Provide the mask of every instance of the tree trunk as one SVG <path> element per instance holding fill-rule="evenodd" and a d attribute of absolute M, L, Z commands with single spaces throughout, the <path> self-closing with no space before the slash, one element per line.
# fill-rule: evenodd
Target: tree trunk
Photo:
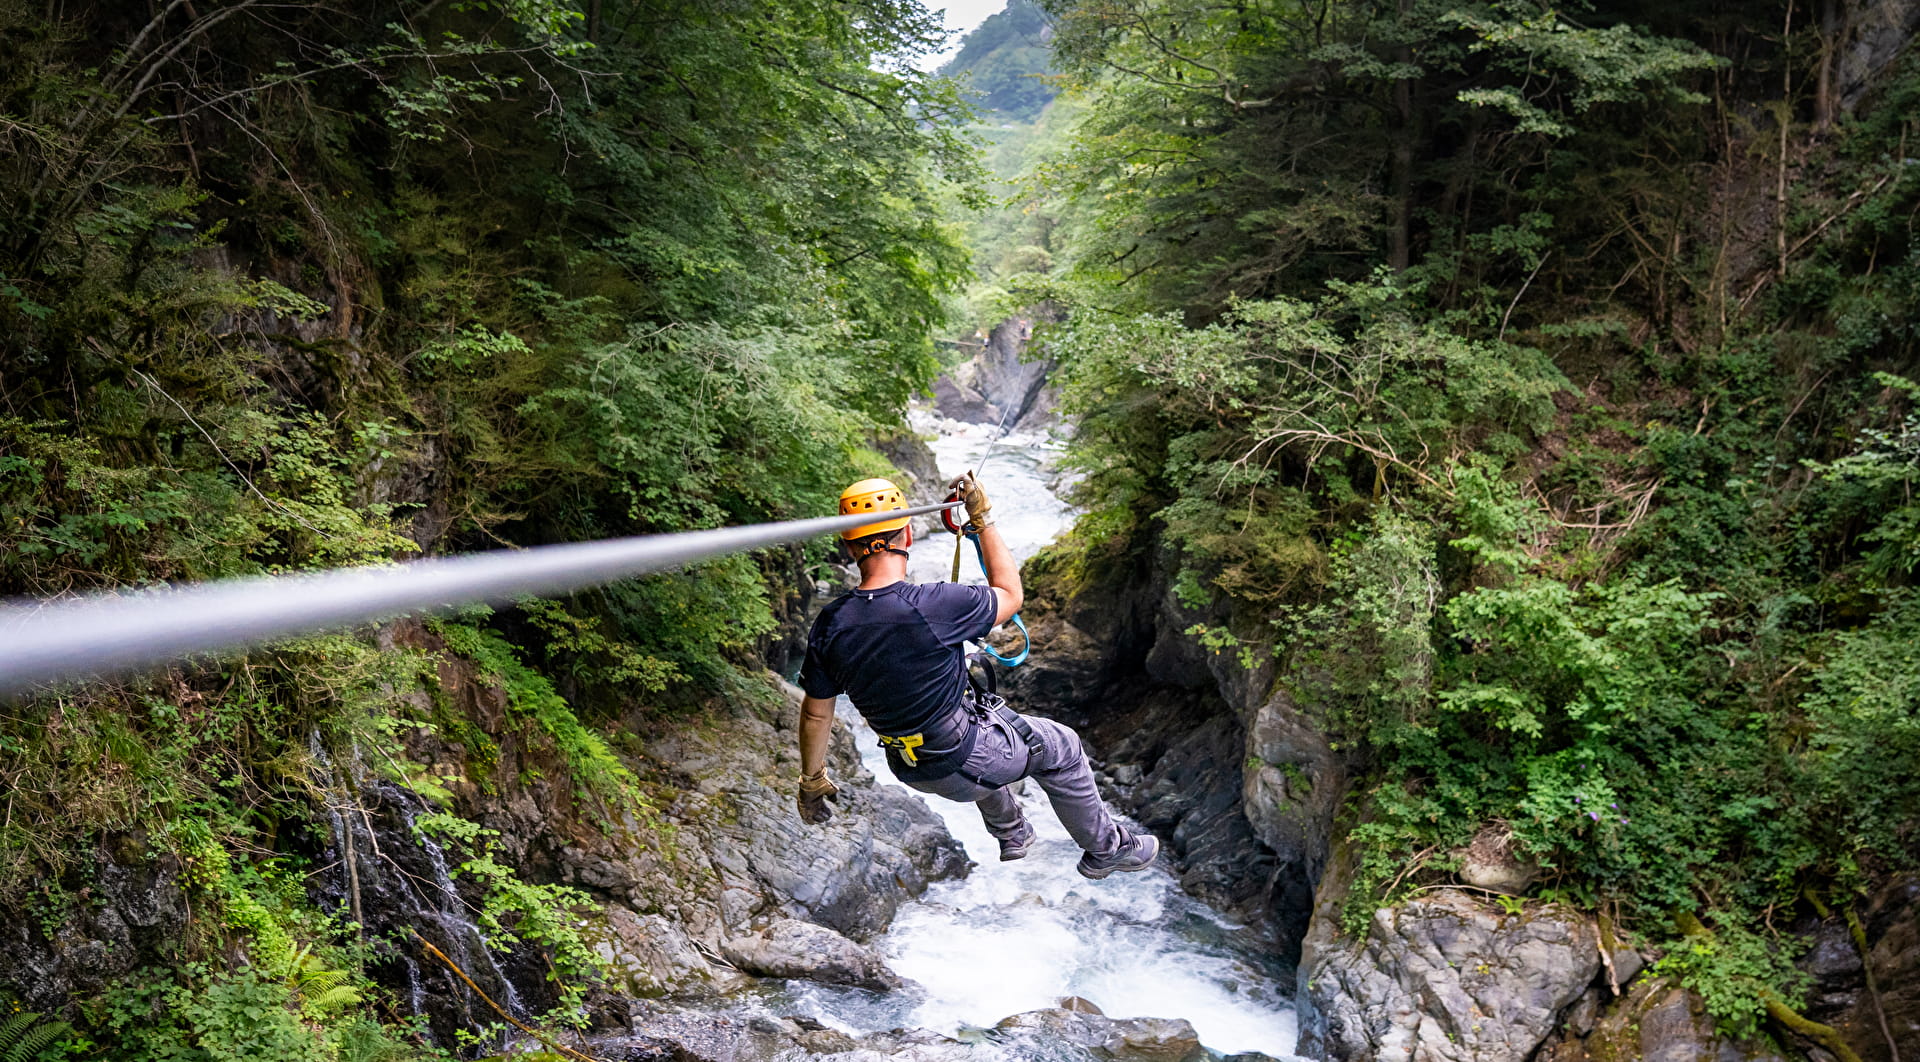
<path fill-rule="evenodd" d="M 1822 0 L 1819 27 L 1820 50 L 1815 93 L 1815 110 L 1812 134 L 1818 136 L 1829 131 L 1837 117 L 1837 103 L 1833 87 L 1834 54 L 1843 24 L 1843 17 L 1837 0 Z"/>
<path fill-rule="evenodd" d="M 1394 86 L 1394 127 L 1391 131 L 1391 156 L 1390 195 L 1392 214 L 1388 263 L 1395 272 L 1404 271 L 1410 264 L 1410 232 L 1415 113 L 1412 79 L 1397 79 Z M 1410 47 L 1400 46 L 1393 51 L 1396 62 L 1411 65 L 1413 59 Z M 1399 9 L 1403 27 L 1411 7 L 1411 0 L 1400 0 Z"/>

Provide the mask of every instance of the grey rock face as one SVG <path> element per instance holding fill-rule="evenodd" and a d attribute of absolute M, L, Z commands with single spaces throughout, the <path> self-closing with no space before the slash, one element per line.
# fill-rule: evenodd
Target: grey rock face
<path fill-rule="evenodd" d="M 1023 666 L 1008 672 L 1001 680 L 1004 695 L 1021 711 L 1033 711 L 1076 724 L 1085 722 L 1090 708 L 1100 704 L 1105 698 L 1109 676 L 1109 643 L 1057 615 L 1043 615 L 1026 618 L 1035 650 Z"/>
<path fill-rule="evenodd" d="M 619 904 L 606 907 L 604 925 L 590 928 L 587 935 L 597 955 L 609 963 L 619 983 L 615 986 L 629 996 L 644 998 L 671 994 L 687 995 L 730 992 L 751 982 L 745 976 L 712 963 L 699 951 L 685 930 L 658 914 L 639 915 Z"/>
<path fill-rule="evenodd" d="M 754 923 L 789 917 L 819 923 L 859 941 L 885 929 L 900 905 L 923 891 L 931 881 L 963 875 L 970 865 L 963 850 L 921 798 L 901 788 L 875 786 L 844 729 L 836 727 L 830 761 L 842 788 L 834 820 L 822 826 L 804 826 L 794 810 L 792 787 L 800 772 L 796 743 L 799 690 L 785 685 L 783 699 L 774 716 L 743 709 L 703 727 L 677 726 L 646 743 L 649 771 L 672 781 L 680 796 L 665 812 L 683 830 L 695 834 L 676 845 L 682 855 L 704 859 L 712 874 L 711 892 L 704 891 L 731 937 Z M 644 881 L 646 902 L 669 902 L 658 890 L 676 887 L 655 877 Z"/>
<path fill-rule="evenodd" d="M 1151 692 L 1128 712 L 1097 722 L 1091 729 L 1097 751 L 1111 764 L 1109 797 L 1118 806 L 1168 840 L 1184 887 L 1191 893 L 1252 922 L 1266 925 L 1274 896 L 1288 886 L 1275 873 L 1275 861 L 1250 826 L 1241 806 L 1244 736 L 1234 716 L 1208 693 L 1160 689 Z"/>
<path fill-rule="evenodd" d="M 964 874 L 970 864 L 938 819 L 916 796 L 895 787 L 875 787 L 844 730 L 836 729 L 829 762 L 843 789 L 833 822 L 813 828 L 799 823 L 791 790 L 797 775 L 798 691 L 783 685 L 715 707 L 700 717 L 628 719 L 626 759 L 659 806 L 639 817 L 613 808 L 604 822 L 553 779 L 565 777 L 511 739 L 500 693 L 462 665 L 442 666 L 440 689 L 450 705 L 501 742 L 497 789 L 462 780 L 451 784 L 457 813 L 499 832 L 500 856 L 529 878 L 581 887 L 602 907 L 587 929 L 590 946 L 615 964 L 613 989 L 638 997 L 703 997 L 730 992 L 746 979 L 716 960 L 723 942 L 780 919 L 807 919 L 859 937 L 884 929 L 899 905 L 941 878 Z M 444 950 L 463 943 L 478 972 L 516 985 L 521 999 L 538 1003 L 546 972 L 535 956 L 506 955 L 495 974 L 464 921 L 460 897 L 405 885 L 433 881 L 435 871 L 464 857 L 410 831 L 404 794 L 391 794 L 368 815 L 347 818 L 379 829 L 378 838 L 358 835 L 359 888 L 369 924 L 444 928 Z M 460 754 L 425 731 L 407 737 L 411 757 L 458 775 Z M 338 869 L 324 881 L 328 904 L 344 898 L 347 876 Z M 408 863 L 409 875 L 383 875 L 375 851 Z M 467 1015 L 435 1015 L 436 1035 L 448 1035 Z M 343 837 L 337 835 L 323 862 L 341 865 Z M 466 998 L 451 987 L 428 998 Z M 395 975 L 430 977 L 432 966 Z M 429 636 L 416 628 L 404 637 L 421 642 Z"/>
<path fill-rule="evenodd" d="M 1556 1027 L 1563 1009 L 1581 995 L 1599 971 L 1598 931 L 1586 917 L 1548 906 L 1509 916 L 1457 890 L 1444 889 L 1376 913 L 1364 940 L 1333 942 L 1311 948 L 1300 973 L 1300 1053 L 1339 1060 L 1429 1060 L 1441 1062 L 1525 1062 Z"/>
<path fill-rule="evenodd" d="M 105 985 L 145 963 L 157 961 L 158 950 L 184 932 L 191 912 L 179 878 L 184 868 L 170 856 L 149 863 L 144 856 L 145 844 L 125 835 L 115 844 L 103 844 L 91 865 L 74 870 L 67 880 L 44 883 L 64 890 L 74 898 L 58 920 L 17 919 L 0 923 L 0 978 L 30 1011 L 58 1013 L 74 998 L 96 997 Z"/>
<path fill-rule="evenodd" d="M 1850 933 L 1837 917 L 1815 936 L 1815 946 L 1801 962 L 1817 978 L 1808 1010 L 1809 1016 L 1833 1025 L 1867 1062 L 1879 1062 L 1893 1058 L 1887 1042 L 1890 1034 L 1903 1059 L 1920 1056 L 1920 877 L 1905 874 L 1882 885 L 1858 912 L 1868 947 L 1867 962 L 1871 965 L 1879 988 L 1878 1004 L 1867 989 Z M 1883 1028 L 1880 1018 L 1883 1008 L 1886 1020 Z"/>
<path fill-rule="evenodd" d="M 995 1033 L 1015 1041 L 1025 1040 L 1048 1044 L 1072 1044 L 1088 1049 L 1092 1057 L 1127 1062 L 1196 1062 L 1207 1057 L 1190 1022 L 1152 1018 L 1112 1019 L 1096 1013 L 1062 1008 L 1049 1008 L 1010 1016 L 997 1024 Z"/>
<path fill-rule="evenodd" d="M 1345 791 L 1346 775 L 1324 735 L 1284 688 L 1276 688 L 1251 714 L 1246 741 L 1242 805 L 1255 836 L 1274 853 L 1278 886 L 1273 917 L 1297 936 L 1312 915 L 1313 891 L 1326 867 L 1331 845 L 1334 816 Z"/>
<path fill-rule="evenodd" d="M 786 1062 L 806 1058 L 844 1062 L 965 1062 L 983 1057 L 978 1046 L 923 1029 L 903 1029 L 852 1037 L 800 1016 L 743 1019 L 639 1003 L 631 1014 L 634 1033 L 596 1037 L 590 1042 L 594 1056 L 607 1059 L 643 1059 L 652 1062 Z M 1208 1057 L 1189 1022 L 1154 1018 L 1111 1019 L 1090 1010 L 1061 1007 L 1006 1017 L 988 1036 L 1009 1057 L 1066 1062 L 1198 1062 Z M 1266 1056 L 1248 1055 L 1245 1062 L 1259 1062 Z"/>
<path fill-rule="evenodd" d="M 726 959 L 740 969 L 759 976 L 803 979 L 884 990 L 902 988 L 906 983 L 874 952 L 825 927 L 784 918 L 753 934 L 728 940 L 721 950 Z"/>
<path fill-rule="evenodd" d="M 993 327 L 981 351 L 972 359 L 938 378 L 934 386 L 935 403 L 941 415 L 955 420 L 1030 428 L 1040 425 L 1050 414 L 1054 403 L 1046 385 L 1053 364 L 1047 360 L 1023 361 L 1036 322 L 1042 318 L 1029 315 L 1010 318 Z"/>
<path fill-rule="evenodd" d="M 943 374 L 934 380 L 933 393 L 936 408 L 941 416 L 960 422 L 998 424 L 1001 412 L 969 385 L 955 381 L 953 374 Z"/>
<path fill-rule="evenodd" d="M 1844 19 L 1835 48 L 1833 79 L 1838 98 L 1844 108 L 1853 109 L 1869 91 L 1875 77 L 1893 61 L 1920 30 L 1920 3 L 1913 0 L 1851 0 L 1844 4 Z"/>
<path fill-rule="evenodd" d="M 1107 572 L 1028 620 L 1036 651 L 1028 663 L 1004 680 L 1009 700 L 1021 709 L 1059 718 L 1077 727 L 1102 768 L 1103 796 L 1165 838 L 1188 890 L 1270 935 L 1286 955 L 1305 930 L 1318 865 L 1277 861 L 1249 817 L 1243 772 L 1249 761 L 1244 716 L 1218 692 L 1261 680 L 1257 674 L 1246 679 L 1237 664 L 1205 652 L 1183 631 L 1196 617 L 1181 612 L 1159 579 L 1145 568 Z M 1327 785 L 1323 797 L 1330 809 L 1336 798 L 1337 785 Z"/>

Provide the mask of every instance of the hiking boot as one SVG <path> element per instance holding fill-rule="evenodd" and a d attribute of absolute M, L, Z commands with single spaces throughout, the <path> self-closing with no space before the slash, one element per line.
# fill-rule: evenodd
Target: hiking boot
<path fill-rule="evenodd" d="M 1035 831 L 1028 825 L 1022 824 L 1019 832 L 1010 838 L 999 839 L 1000 857 L 1002 862 L 1017 860 L 1025 857 L 1036 840 Z"/>
<path fill-rule="evenodd" d="M 1135 872 L 1143 870 L 1152 865 L 1159 852 L 1159 843 L 1156 837 L 1149 832 L 1131 833 L 1127 841 L 1114 856 L 1098 857 L 1091 853 L 1084 853 L 1077 865 L 1078 872 L 1084 877 L 1096 880 L 1103 879 L 1113 872 Z"/>

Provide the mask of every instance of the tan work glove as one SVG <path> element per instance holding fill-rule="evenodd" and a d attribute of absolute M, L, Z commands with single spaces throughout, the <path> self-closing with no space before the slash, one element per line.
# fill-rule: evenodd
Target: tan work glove
<path fill-rule="evenodd" d="M 819 825 L 827 822 L 833 817 L 833 810 L 827 801 L 837 798 L 838 787 L 827 775 L 824 766 L 817 775 L 810 777 L 803 775 L 800 781 L 797 804 L 800 817 L 807 825 Z"/>
<path fill-rule="evenodd" d="M 969 534 L 974 534 L 993 524 L 991 513 L 992 505 L 984 489 L 973 474 L 969 472 L 958 476 L 949 486 L 949 493 L 964 500 L 968 515 L 964 531 Z"/>

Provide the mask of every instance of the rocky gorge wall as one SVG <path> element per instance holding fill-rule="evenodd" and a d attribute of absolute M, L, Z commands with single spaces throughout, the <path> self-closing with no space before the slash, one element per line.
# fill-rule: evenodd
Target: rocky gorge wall
<path fill-rule="evenodd" d="M 1595 914 L 1525 897 L 1535 873 L 1495 851 L 1462 850 L 1455 884 L 1424 891 L 1399 906 L 1376 910 L 1359 936 L 1341 930 L 1354 854 L 1341 840 L 1348 770 L 1309 710 L 1298 704 L 1267 662 L 1247 669 L 1230 654 L 1211 652 L 1185 631 L 1196 624 L 1232 625 L 1232 616 L 1186 610 L 1167 589 L 1167 556 L 1097 561 L 1070 575 L 1044 559 L 1029 572 L 1028 616 L 1035 653 L 1007 682 L 1015 704 L 1083 727 L 1109 799 L 1167 839 L 1184 886 L 1263 930 L 1273 948 L 1297 964 L 1298 1054 L 1344 1062 L 1423 1060 L 1462 1062 L 1597 1062 L 1643 1058 L 1674 1062 L 1836 1058 L 1813 1039 L 1729 1039 L 1718 1032 L 1701 996 L 1654 970 L 1636 942 L 1604 928 Z M 1898 878 L 1881 884 L 1863 908 L 1861 927 L 1867 961 L 1839 915 L 1795 927 L 1810 948 L 1799 963 L 1813 984 L 1805 1016 L 1834 1028 L 1862 1060 L 1889 1060 L 1920 1054 L 1920 883 Z M 1867 988 L 1870 965 L 1880 998 Z"/>
<path fill-rule="evenodd" d="M 934 403 L 940 415 L 956 421 L 1002 425 L 1013 431 L 1041 427 L 1052 418 L 1055 396 L 1048 382 L 1053 366 L 1050 359 L 1029 357 L 1029 347 L 1036 326 L 1055 318 L 1054 312 L 1044 307 L 1005 319 L 990 329 L 976 354 L 937 377 L 933 389 Z"/>

